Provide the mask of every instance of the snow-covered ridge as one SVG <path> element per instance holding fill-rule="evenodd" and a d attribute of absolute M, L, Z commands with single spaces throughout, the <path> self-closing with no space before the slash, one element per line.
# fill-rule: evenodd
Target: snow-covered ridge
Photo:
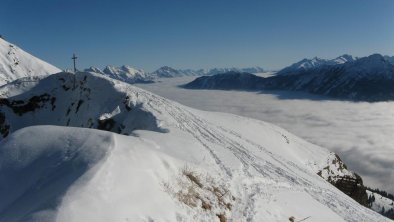
<path fill-rule="evenodd" d="M 27 221 L 33 219 L 44 221 L 117 221 L 121 220 L 138 221 L 160 220 L 169 221 L 217 221 L 221 218 L 236 221 L 285 221 L 292 216 L 298 219 L 310 217 L 312 221 L 389 221 L 376 213 L 360 205 L 320 177 L 318 173 L 328 167 L 334 174 L 353 176 L 352 172 L 334 163 L 335 155 L 327 150 L 309 143 L 276 126 L 264 122 L 228 114 L 205 112 L 189 108 L 133 86 L 92 73 L 59 73 L 38 81 L 34 87 L 16 96 L 2 99 L 0 105 L 1 118 L 0 131 L 5 138 L 0 145 L 0 196 L 8 197 L 0 207 L 0 221 Z M 29 183 L 20 184 L 16 190 L 9 192 L 10 187 L 19 182 L 23 175 L 30 175 Z M 103 129 L 114 133 L 86 129 L 62 127 L 65 126 Z M 197 191 L 199 199 L 183 199 Z M 66 177 L 69 183 L 64 187 L 58 187 Z M 96 149 L 100 151 L 98 157 L 89 155 Z M 41 126 L 50 124 L 60 127 Z M 192 170 L 182 170 L 186 167 Z"/>
<path fill-rule="evenodd" d="M 43 61 L 24 51 L 15 45 L 8 42 L 0 37 L 0 85 L 3 85 L 19 78 L 36 76 L 45 75 L 56 73 L 61 71 L 61 70 Z"/>

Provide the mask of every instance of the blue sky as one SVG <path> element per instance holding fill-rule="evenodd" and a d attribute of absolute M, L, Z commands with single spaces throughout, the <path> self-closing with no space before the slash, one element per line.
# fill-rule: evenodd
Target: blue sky
<path fill-rule="evenodd" d="M 101 0 L 0 0 L 0 33 L 9 41 L 18 45 L 27 51 L 61 68 L 71 67 L 71 54 L 75 51 L 80 58 L 78 62 L 79 67 L 129 64 L 150 71 L 164 65 L 181 68 L 240 67 L 257 66 L 272 69 L 277 69 L 306 57 L 317 57 L 329 58 L 346 53 L 358 56 L 363 56 L 375 53 L 394 55 L 394 0 L 272 0 L 268 1 L 258 0 L 137 0 Z"/>

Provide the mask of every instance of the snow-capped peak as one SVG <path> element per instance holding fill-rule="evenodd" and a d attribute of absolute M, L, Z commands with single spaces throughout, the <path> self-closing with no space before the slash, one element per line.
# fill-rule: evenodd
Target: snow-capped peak
<path fill-rule="evenodd" d="M 24 51 L 15 45 L 6 41 L 0 37 L 0 85 L 3 85 L 14 80 L 24 77 L 30 77 L 35 76 L 46 75 L 56 73 L 62 71 L 54 66 L 43 61 Z"/>
<path fill-rule="evenodd" d="M 120 66 L 122 67 L 117 67 L 110 65 L 109 65 L 104 68 L 103 73 L 105 75 L 114 79 L 122 81 L 129 83 L 133 83 L 150 82 L 152 81 L 152 77 L 149 76 L 144 70 L 135 68 L 131 66 L 126 65 Z"/>

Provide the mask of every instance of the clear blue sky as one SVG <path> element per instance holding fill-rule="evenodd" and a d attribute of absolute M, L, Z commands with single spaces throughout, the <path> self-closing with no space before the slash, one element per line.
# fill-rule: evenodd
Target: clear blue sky
<path fill-rule="evenodd" d="M 127 0 L 0 0 L 0 34 L 4 35 L 8 41 L 13 42 L 29 52 L 61 68 L 72 67 L 70 58 L 73 51 L 79 55 L 79 67 L 128 64 L 151 71 L 165 64 L 177 68 L 244 67 L 256 65 L 272 69 L 277 69 L 306 57 L 317 57 L 329 58 L 346 53 L 361 56 L 377 53 L 394 55 L 394 0 L 216 0 Z"/>

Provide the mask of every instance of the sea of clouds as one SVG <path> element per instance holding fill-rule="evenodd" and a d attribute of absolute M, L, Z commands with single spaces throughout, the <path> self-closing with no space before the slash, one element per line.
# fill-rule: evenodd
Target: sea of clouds
<path fill-rule="evenodd" d="M 394 102 L 382 102 L 376 103 L 356 102 L 332 100 L 324 97 L 295 92 L 268 92 L 264 93 L 235 91 L 205 90 L 188 90 L 177 87 L 194 79 L 189 77 L 182 78 L 163 79 L 159 82 L 152 84 L 139 84 L 138 86 L 185 105 L 202 110 L 226 112 L 258 119 L 276 124 L 301 137 L 313 143 L 329 149 L 339 154 L 350 169 L 355 171 L 362 176 L 366 185 L 375 188 L 383 189 L 394 194 Z"/>

